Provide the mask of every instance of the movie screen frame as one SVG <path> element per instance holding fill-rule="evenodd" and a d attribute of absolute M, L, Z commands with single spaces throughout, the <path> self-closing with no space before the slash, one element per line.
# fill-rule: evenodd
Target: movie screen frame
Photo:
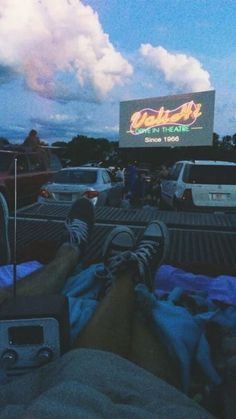
<path fill-rule="evenodd" d="M 214 109 L 215 101 L 215 90 L 177 95 L 134 100 L 120 102 L 120 115 L 119 148 L 173 147 L 194 146 L 207 146 L 212 145 L 213 139 Z"/>

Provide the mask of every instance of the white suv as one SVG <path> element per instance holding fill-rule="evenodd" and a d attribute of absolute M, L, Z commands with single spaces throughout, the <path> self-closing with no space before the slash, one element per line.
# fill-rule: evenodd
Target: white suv
<path fill-rule="evenodd" d="M 170 207 L 170 208 L 186 210 L 199 209 L 209 209 L 217 211 L 222 210 L 236 209 L 236 163 L 220 161 L 195 160 L 191 161 L 177 161 L 170 170 L 168 175 L 161 183 L 161 208 Z"/>

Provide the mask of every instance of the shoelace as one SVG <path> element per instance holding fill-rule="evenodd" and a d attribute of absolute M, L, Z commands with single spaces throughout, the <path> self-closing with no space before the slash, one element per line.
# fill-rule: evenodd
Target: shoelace
<path fill-rule="evenodd" d="M 159 243 L 146 241 L 141 241 L 137 249 L 134 253 L 139 259 L 139 261 L 143 263 L 144 265 L 148 266 L 148 263 L 154 254 L 157 253 L 158 247 L 159 247 Z"/>
<path fill-rule="evenodd" d="M 129 261 L 132 257 L 132 252 L 128 251 L 126 251 L 111 257 L 108 261 L 103 270 L 97 272 L 96 275 L 97 275 L 101 278 L 105 279 L 110 282 L 114 280 L 117 273 L 119 269 L 124 263 Z"/>
<path fill-rule="evenodd" d="M 149 263 L 151 261 L 152 257 L 152 256 L 156 254 L 159 246 L 159 243 L 145 241 L 141 241 L 139 246 L 137 250 L 133 253 L 133 257 L 136 258 L 138 265 L 139 275 L 142 282 L 144 282 L 151 290 L 153 280 L 152 275 L 152 271 L 151 267 Z"/>
<path fill-rule="evenodd" d="M 114 255 L 110 258 L 105 266 L 101 271 L 97 271 L 96 274 L 99 278 L 106 279 L 108 286 L 115 280 L 118 271 L 122 265 L 129 261 L 133 261 L 137 262 L 138 271 L 141 278 L 150 287 L 152 283 L 152 275 L 150 267 L 148 263 L 153 255 L 158 251 L 159 243 L 144 241 L 140 243 L 140 246 L 136 252 L 130 251 L 123 252 L 119 254 Z M 147 278 L 145 274 L 147 274 Z"/>
<path fill-rule="evenodd" d="M 83 241 L 86 241 L 88 236 L 88 227 L 87 223 L 79 219 L 74 219 L 72 220 L 67 220 L 66 222 L 66 226 L 68 231 L 70 235 L 70 242 L 73 243 L 79 244 Z"/>

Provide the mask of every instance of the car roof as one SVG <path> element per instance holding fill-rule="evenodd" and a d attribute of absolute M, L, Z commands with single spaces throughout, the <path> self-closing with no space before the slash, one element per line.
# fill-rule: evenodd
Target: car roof
<path fill-rule="evenodd" d="M 181 160 L 183 161 L 178 161 L 175 163 L 186 163 L 190 164 L 207 165 L 216 165 L 235 166 L 236 164 L 236 163 L 232 162 L 224 161 L 204 160 Z"/>
<path fill-rule="evenodd" d="M 22 147 L 22 148 L 1 148 L 0 146 L 0 153 L 2 153 L 10 155 L 36 155 L 38 156 L 40 152 L 40 149 L 30 149 L 32 148 L 27 149 Z M 45 154 L 50 152 L 50 150 L 44 149 Z M 54 155 L 56 154 L 51 154 Z M 43 155 L 42 153 L 41 155 Z"/>
<path fill-rule="evenodd" d="M 66 170 L 73 171 L 79 170 L 88 171 L 99 171 L 97 170 L 101 171 L 101 170 L 103 171 L 107 169 L 103 168 L 95 167 L 80 166 L 77 166 L 73 167 L 67 167 L 60 170 L 63 171 L 68 171 Z"/>
<path fill-rule="evenodd" d="M 24 150 L 18 150 L 10 149 L 12 150 L 6 149 L 1 149 L 0 147 L 0 153 L 15 155 L 16 154 L 26 154 Z"/>

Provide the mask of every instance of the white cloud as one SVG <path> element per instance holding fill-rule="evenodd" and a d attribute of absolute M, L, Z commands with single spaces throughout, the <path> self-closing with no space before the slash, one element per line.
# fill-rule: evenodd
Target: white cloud
<path fill-rule="evenodd" d="M 80 118 L 74 115 L 64 114 L 53 114 L 49 116 L 48 120 L 51 122 L 61 123 L 68 122 L 74 122 L 79 120 Z"/>
<path fill-rule="evenodd" d="M 145 57 L 146 61 L 163 74 L 166 82 L 171 84 L 180 91 L 196 92 L 199 91 L 211 90 L 212 88 L 210 80 L 210 76 L 208 72 L 202 68 L 202 64 L 194 57 L 179 53 L 174 54 L 169 52 L 164 48 L 160 46 L 154 47 L 150 44 L 142 44 L 139 51 L 143 57 Z"/>
<path fill-rule="evenodd" d="M 1 0 L 0 7 L 0 63 L 13 69 L 24 76 L 27 86 L 32 90 L 46 97 L 68 99 L 72 97 L 72 87 L 70 83 L 70 92 L 66 86 L 67 77 L 76 79 L 79 86 L 77 90 L 77 96 L 86 97 L 83 93 L 83 89 L 89 91 L 94 100 L 102 100 L 115 86 L 123 83 L 126 77 L 132 74 L 132 67 L 128 62 L 114 47 L 110 41 L 108 36 L 103 30 L 97 15 L 90 6 L 86 6 L 79 0 L 24 0 L 24 4 L 18 0 Z M 58 76 L 63 74 L 63 82 Z"/>

